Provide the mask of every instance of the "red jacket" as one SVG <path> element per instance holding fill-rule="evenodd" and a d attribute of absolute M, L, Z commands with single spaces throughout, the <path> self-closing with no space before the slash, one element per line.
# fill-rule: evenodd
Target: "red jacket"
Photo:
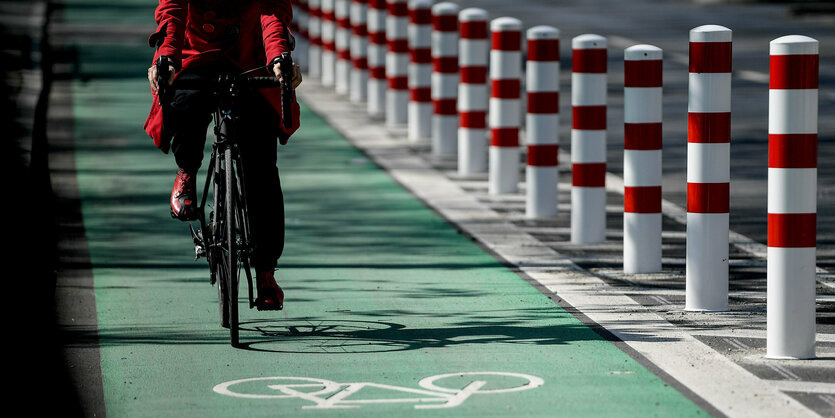
<path fill-rule="evenodd" d="M 161 43 L 154 56 L 154 63 L 161 54 L 173 58 L 177 70 L 196 67 L 225 58 L 242 70 L 247 70 L 268 64 L 282 53 L 289 50 L 287 36 L 293 13 L 290 0 L 160 0 L 155 15 L 158 26 L 157 31 L 149 37 L 149 43 L 153 46 Z M 162 111 L 155 93 L 150 113 L 144 125 L 146 131 L 162 151 L 167 153 L 171 140 L 163 131 Z M 277 115 L 276 122 L 287 138 L 299 127 L 299 106 L 293 97 L 293 127 L 289 130 L 285 129 L 281 120 L 281 91 L 277 88 L 259 90 L 275 110 Z"/>

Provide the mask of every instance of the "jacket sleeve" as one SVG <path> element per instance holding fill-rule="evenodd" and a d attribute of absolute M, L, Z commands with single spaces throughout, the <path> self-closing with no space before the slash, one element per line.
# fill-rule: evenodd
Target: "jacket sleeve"
<path fill-rule="evenodd" d="M 180 70 L 186 29 L 188 13 L 188 0 L 159 0 L 159 4 L 154 15 L 158 26 L 156 32 L 149 37 L 149 45 L 153 47 L 158 47 L 154 59 L 163 54 L 169 57 L 174 61 L 174 67 Z"/>
<path fill-rule="evenodd" d="M 292 21 L 293 15 L 292 7 L 289 0 L 261 0 L 261 22 L 265 51 L 268 64 L 283 53 L 291 51 L 289 40 L 289 23 Z"/>

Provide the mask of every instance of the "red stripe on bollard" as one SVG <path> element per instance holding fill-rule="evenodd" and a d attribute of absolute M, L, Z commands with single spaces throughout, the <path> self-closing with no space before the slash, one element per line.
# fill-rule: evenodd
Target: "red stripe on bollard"
<path fill-rule="evenodd" d="M 729 183 L 687 183 L 687 212 L 692 213 L 729 213 Z"/>
<path fill-rule="evenodd" d="M 457 115 L 457 98 L 448 98 L 446 99 L 435 99 L 433 102 L 433 110 L 434 114 L 439 115 L 450 115 L 452 116 Z"/>
<path fill-rule="evenodd" d="M 378 32 L 369 32 L 368 37 L 369 37 L 369 41 L 371 44 L 382 45 L 386 44 L 386 35 L 385 31 L 382 31 Z"/>
<path fill-rule="evenodd" d="M 769 134 L 769 168 L 817 168 L 817 160 L 818 134 Z"/>
<path fill-rule="evenodd" d="M 527 146 L 527 166 L 558 166 L 558 144 L 532 144 Z"/>
<path fill-rule="evenodd" d="M 732 71 L 732 42 L 691 42 L 689 54 L 689 72 L 694 73 L 728 73 Z"/>
<path fill-rule="evenodd" d="M 572 64 L 572 70 L 576 73 L 592 73 L 603 74 L 607 73 L 607 51 L 604 49 L 573 49 Z"/>
<path fill-rule="evenodd" d="M 663 64 L 661 60 L 645 60 L 641 61 L 629 60 L 625 60 L 625 87 L 662 87 L 663 83 L 662 76 L 662 70 Z"/>
<path fill-rule="evenodd" d="M 579 187 L 605 187 L 606 169 L 606 163 L 574 163 L 572 166 L 572 186 Z"/>
<path fill-rule="evenodd" d="M 573 106 L 572 111 L 572 129 L 589 130 L 603 130 L 607 128 L 606 119 L 607 109 L 606 105 L 597 105 L 593 106 Z"/>
<path fill-rule="evenodd" d="M 409 51 L 408 43 L 408 39 L 391 39 L 387 41 L 388 51 L 394 53 L 408 53 Z"/>
<path fill-rule="evenodd" d="M 367 57 L 361 57 L 359 58 L 353 58 L 352 60 L 354 68 L 361 70 L 367 70 L 368 68 L 368 62 Z"/>
<path fill-rule="evenodd" d="M 431 50 L 430 48 L 420 48 L 418 49 L 414 49 L 410 50 L 410 62 L 414 63 L 427 64 L 432 63 Z"/>
<path fill-rule="evenodd" d="M 460 80 L 462 83 L 477 84 L 485 84 L 487 81 L 487 67 L 481 66 L 468 66 L 459 68 L 461 76 Z"/>
<path fill-rule="evenodd" d="M 650 186 L 632 187 L 626 186 L 624 189 L 624 211 L 630 213 L 661 213 L 661 186 Z"/>
<path fill-rule="evenodd" d="M 817 89 L 819 86 L 819 55 L 770 55 L 770 89 Z"/>
<path fill-rule="evenodd" d="M 662 148 L 662 123 L 642 123 L 638 124 L 624 123 L 625 139 L 624 149 L 628 150 L 657 150 Z"/>
<path fill-rule="evenodd" d="M 816 247 L 816 213 L 802 213 L 780 214 L 768 213 L 768 247 L 797 248 L 805 248 Z"/>
<path fill-rule="evenodd" d="M 385 67 L 383 66 L 381 67 L 369 67 L 369 69 L 370 75 L 372 79 L 382 80 L 386 79 L 386 74 Z"/>
<path fill-rule="evenodd" d="M 521 49 L 521 32 L 517 31 L 503 31 L 501 32 L 494 32 L 492 38 L 491 47 L 493 50 L 519 52 Z"/>
<path fill-rule="evenodd" d="M 449 73 L 453 74 L 458 72 L 458 57 L 433 57 L 432 60 L 433 68 L 433 72 L 440 73 Z"/>
<path fill-rule="evenodd" d="M 486 21 L 479 21 L 477 22 L 461 22 L 460 27 L 460 37 L 463 39 L 486 39 L 488 35 L 488 26 Z"/>
<path fill-rule="evenodd" d="M 503 99 L 516 99 L 520 98 L 520 89 L 521 83 L 519 79 L 500 79 L 498 80 L 491 80 L 491 97 Z"/>
<path fill-rule="evenodd" d="M 559 113 L 559 92 L 553 91 L 548 92 L 527 92 L 527 112 L 531 114 L 555 114 Z"/>
<path fill-rule="evenodd" d="M 688 142 L 693 143 L 730 143 L 730 138 L 731 114 L 726 112 L 720 113 L 698 113 L 690 112 L 688 115 Z"/>
<path fill-rule="evenodd" d="M 408 2 L 393 2 L 387 4 L 387 11 L 390 16 L 401 17 L 408 17 L 409 13 L 408 8 Z"/>
<path fill-rule="evenodd" d="M 559 61 L 559 39 L 539 39 L 537 40 L 528 40 L 528 46 L 527 59 L 530 61 Z"/>
<path fill-rule="evenodd" d="M 388 88 L 394 90 L 408 90 L 408 76 L 394 76 L 387 78 L 388 84 Z"/>
<path fill-rule="evenodd" d="M 491 140 L 490 145 L 497 147 L 519 147 L 519 127 L 511 127 L 509 128 L 491 128 Z"/>
<path fill-rule="evenodd" d="M 431 95 L 431 87 L 417 87 L 410 89 L 410 101 L 417 102 L 432 102 Z"/>
<path fill-rule="evenodd" d="M 432 23 L 432 18 L 431 9 L 427 8 L 425 9 L 414 9 L 409 11 L 409 17 L 410 23 L 417 24 L 427 24 L 427 25 Z"/>
<path fill-rule="evenodd" d="M 484 129 L 487 127 L 486 118 L 487 111 L 463 111 L 459 113 L 459 119 L 460 123 L 459 126 L 463 128 Z"/>
<path fill-rule="evenodd" d="M 432 21 L 433 29 L 437 31 L 449 32 L 453 32 L 458 30 L 458 20 L 457 15 L 432 15 Z"/>

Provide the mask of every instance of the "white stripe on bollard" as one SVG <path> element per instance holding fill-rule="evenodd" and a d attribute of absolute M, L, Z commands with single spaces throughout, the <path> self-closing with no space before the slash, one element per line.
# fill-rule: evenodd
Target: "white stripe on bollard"
<path fill-rule="evenodd" d="M 308 27 L 309 17 L 308 0 L 293 0 L 294 12 L 294 17 L 293 21 L 294 25 L 292 29 L 296 35 L 296 47 L 293 53 L 293 57 L 295 62 L 304 73 L 308 70 L 309 38 Z"/>
<path fill-rule="evenodd" d="M 408 103 L 409 99 L 408 78 L 409 51 L 408 46 L 408 7 L 407 0 L 387 0 L 386 35 L 388 50 L 386 57 L 386 75 L 388 82 L 388 86 L 386 98 L 386 124 L 391 127 L 405 125 L 408 121 Z"/>
<path fill-rule="evenodd" d="M 351 57 L 352 65 L 350 87 L 350 100 L 355 103 L 361 103 L 367 101 L 369 71 L 368 70 L 368 46 L 367 13 L 367 0 L 352 0 L 350 11 L 351 33 Z"/>
<path fill-rule="evenodd" d="M 605 241 L 606 223 L 606 191 L 605 186 L 606 162 L 607 40 L 604 36 L 592 34 L 583 34 L 572 39 L 572 127 L 571 134 L 572 150 L 571 241 L 575 243 L 599 243 Z"/>
<path fill-rule="evenodd" d="M 321 28 L 321 0 L 308 0 L 309 9 L 308 30 L 310 45 L 308 51 L 308 75 L 314 79 L 320 80 L 322 75 L 322 51 Z"/>
<path fill-rule="evenodd" d="M 466 8 L 459 13 L 460 28 L 459 59 L 460 82 L 458 88 L 458 114 L 459 118 L 458 139 L 458 174 L 465 175 L 487 172 L 488 141 L 486 136 L 487 92 L 488 36 L 487 11 L 477 8 Z"/>
<path fill-rule="evenodd" d="M 367 25 L 369 42 L 368 49 L 368 63 L 370 79 L 368 80 L 367 109 L 370 116 L 376 118 L 385 117 L 387 83 L 386 76 L 386 57 L 387 53 L 386 32 L 386 0 L 369 0 L 368 4 Z"/>
<path fill-rule="evenodd" d="M 335 85 L 335 62 L 336 58 L 335 49 L 335 0 L 322 0 L 321 5 L 321 28 L 322 50 L 322 85 L 331 87 Z"/>
<path fill-rule="evenodd" d="M 457 107 L 458 65 L 458 16 L 459 9 L 457 4 L 446 2 L 436 4 L 432 8 L 432 60 L 433 64 L 432 75 L 432 99 L 433 105 L 432 128 L 432 153 L 439 156 L 453 156 L 457 154 L 457 136 L 458 120 Z"/>
<path fill-rule="evenodd" d="M 560 65 L 559 58 L 559 30 L 549 26 L 537 26 L 527 30 L 527 66 L 526 77 L 527 99 L 526 130 L 527 159 L 526 176 L 526 217 L 531 218 L 551 218 L 557 216 L 558 178 L 559 82 Z"/>
<path fill-rule="evenodd" d="M 636 45 L 625 50 L 625 72 L 624 105 L 625 122 L 624 155 L 624 273 L 649 273 L 661 271 L 661 181 L 662 115 L 661 108 L 662 86 L 662 49 L 649 45 Z"/>
<path fill-rule="evenodd" d="M 352 69 L 350 42 L 351 38 L 350 15 L 350 0 L 336 0 L 335 7 L 335 52 L 336 56 L 335 73 L 335 90 L 337 94 L 347 95 L 350 91 L 350 74 Z"/>
<path fill-rule="evenodd" d="M 431 137 L 432 114 L 431 84 L 432 70 L 431 44 L 432 22 L 432 0 L 409 0 L 409 50 L 410 54 L 409 73 L 408 138 L 413 143 L 426 140 Z"/>
<path fill-rule="evenodd" d="M 685 311 L 725 311 L 728 307 L 728 295 L 730 148 L 732 42 L 732 30 L 715 25 L 706 25 L 691 29 L 690 36 L 687 171 L 687 226 Z"/>
<path fill-rule="evenodd" d="M 491 138 L 489 153 L 488 194 L 499 194 L 514 193 L 518 190 L 519 172 L 519 128 L 520 124 L 521 32 L 522 24 L 520 20 L 509 17 L 502 17 L 493 20 L 490 25 L 492 36 L 489 71 L 491 86 L 488 120 Z"/>
<path fill-rule="evenodd" d="M 767 306 L 767 358 L 798 359 L 815 358 L 815 326 L 816 216 L 818 85 L 819 57 L 817 40 L 805 36 L 791 35 L 773 40 L 770 44 L 769 142 L 768 199 Z"/>

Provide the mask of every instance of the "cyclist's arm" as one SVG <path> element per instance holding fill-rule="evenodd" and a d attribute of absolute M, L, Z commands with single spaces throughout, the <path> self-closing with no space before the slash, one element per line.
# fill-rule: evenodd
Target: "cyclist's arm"
<path fill-rule="evenodd" d="M 159 88 L 157 80 L 158 70 L 155 64 L 160 56 L 168 57 L 170 76 L 167 83 L 173 82 L 174 75 L 181 66 L 182 56 L 188 12 L 188 0 L 160 0 L 155 13 L 155 19 L 158 25 L 157 31 L 150 36 L 148 41 L 151 46 L 156 47 L 156 51 L 152 65 L 148 70 L 148 77 L 152 92 L 156 94 Z"/>
<path fill-rule="evenodd" d="M 261 17 L 262 31 L 266 57 L 267 61 L 265 64 L 270 64 L 283 53 L 291 51 L 289 40 L 289 24 L 293 17 L 293 11 L 289 0 L 265 0 L 261 2 Z"/>

